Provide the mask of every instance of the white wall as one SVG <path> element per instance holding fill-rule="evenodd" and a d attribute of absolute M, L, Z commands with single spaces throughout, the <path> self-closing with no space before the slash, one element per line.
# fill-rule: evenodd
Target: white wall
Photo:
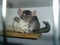
<path fill-rule="evenodd" d="M 36 10 L 37 10 L 37 16 L 41 25 L 41 27 L 44 27 L 44 23 L 43 25 L 42 21 L 48 21 L 50 23 L 51 27 L 51 28 L 50 32 L 46 33 L 43 33 L 42 37 L 40 38 L 38 39 L 40 40 L 30 40 L 24 39 L 12 38 L 8 38 L 8 42 L 19 43 L 29 45 L 53 45 L 53 8 L 51 7 L 37 7 L 35 8 L 23 8 L 23 9 Z M 12 25 L 13 20 L 12 20 L 15 16 L 19 16 L 17 13 L 17 9 L 19 8 L 15 8 L 11 9 L 7 8 L 7 20 L 6 18 L 7 22 L 6 20 L 7 24 L 8 25 Z"/>

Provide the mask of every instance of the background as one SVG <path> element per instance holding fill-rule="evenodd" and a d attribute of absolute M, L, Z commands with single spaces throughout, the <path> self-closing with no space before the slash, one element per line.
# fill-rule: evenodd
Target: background
<path fill-rule="evenodd" d="M 33 11 L 33 10 L 36 10 L 37 11 L 37 14 L 36 14 L 37 16 L 41 25 L 41 27 L 44 27 L 44 24 L 42 23 L 43 21 L 48 21 L 50 24 L 51 25 L 51 29 L 50 32 L 47 33 L 44 33 L 42 34 L 42 37 L 38 38 L 38 40 L 20 39 L 19 38 L 9 38 L 7 37 L 7 41 L 12 43 L 18 43 L 18 44 L 22 44 L 22 45 L 53 45 L 53 32 L 54 30 L 53 30 L 53 7 L 52 7 L 52 0 L 8 0 L 7 2 L 8 2 L 7 15 L 6 15 L 6 24 L 7 26 L 12 25 L 13 19 L 15 16 L 18 16 L 19 17 L 19 15 L 17 13 L 18 8 L 21 8 L 22 7 L 23 10 L 27 9 Z M 2 17 L 1 16 L 2 3 L 0 4 L 0 31 L 2 31 Z M 3 41 L 3 38 L 0 36 L 0 41 Z M 60 23 L 60 20 L 59 20 L 59 23 Z M 2 1 L 0 0 L 1 3 Z M 11 4 L 13 4 L 11 5 Z M 12 5 L 14 5 L 12 6 Z M 9 6 L 10 6 L 10 7 Z M 60 26 L 59 26 L 60 27 Z M 60 29 L 60 28 L 59 28 Z M 60 31 L 59 32 L 60 32 Z M 60 40 L 60 39 L 59 39 Z"/>

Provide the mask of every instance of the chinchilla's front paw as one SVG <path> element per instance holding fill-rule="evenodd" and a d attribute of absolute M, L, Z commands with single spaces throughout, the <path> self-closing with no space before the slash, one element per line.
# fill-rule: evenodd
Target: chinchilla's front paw
<path fill-rule="evenodd" d="M 17 17 L 16 16 L 13 20 L 17 22 L 19 22 L 21 20 Z"/>
<path fill-rule="evenodd" d="M 31 33 L 31 31 L 30 30 L 26 30 L 25 33 Z"/>

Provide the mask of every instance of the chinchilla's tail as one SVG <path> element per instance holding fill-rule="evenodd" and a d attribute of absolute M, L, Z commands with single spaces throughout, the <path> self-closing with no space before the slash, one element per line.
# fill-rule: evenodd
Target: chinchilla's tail
<path fill-rule="evenodd" d="M 40 33 L 46 33 L 50 31 L 50 27 L 51 28 L 49 23 L 44 21 L 43 22 L 45 25 L 45 27 L 40 29 Z"/>

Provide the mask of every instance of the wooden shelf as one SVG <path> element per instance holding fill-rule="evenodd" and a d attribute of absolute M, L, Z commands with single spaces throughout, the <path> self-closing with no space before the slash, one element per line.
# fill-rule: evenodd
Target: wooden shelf
<path fill-rule="evenodd" d="M 33 39 L 39 39 L 37 38 L 41 37 L 41 33 L 33 34 L 31 34 L 21 33 L 10 31 L 6 31 L 6 36 L 11 37 L 22 38 Z M 0 36 L 4 35 L 2 34 L 4 33 L 0 32 Z"/>

